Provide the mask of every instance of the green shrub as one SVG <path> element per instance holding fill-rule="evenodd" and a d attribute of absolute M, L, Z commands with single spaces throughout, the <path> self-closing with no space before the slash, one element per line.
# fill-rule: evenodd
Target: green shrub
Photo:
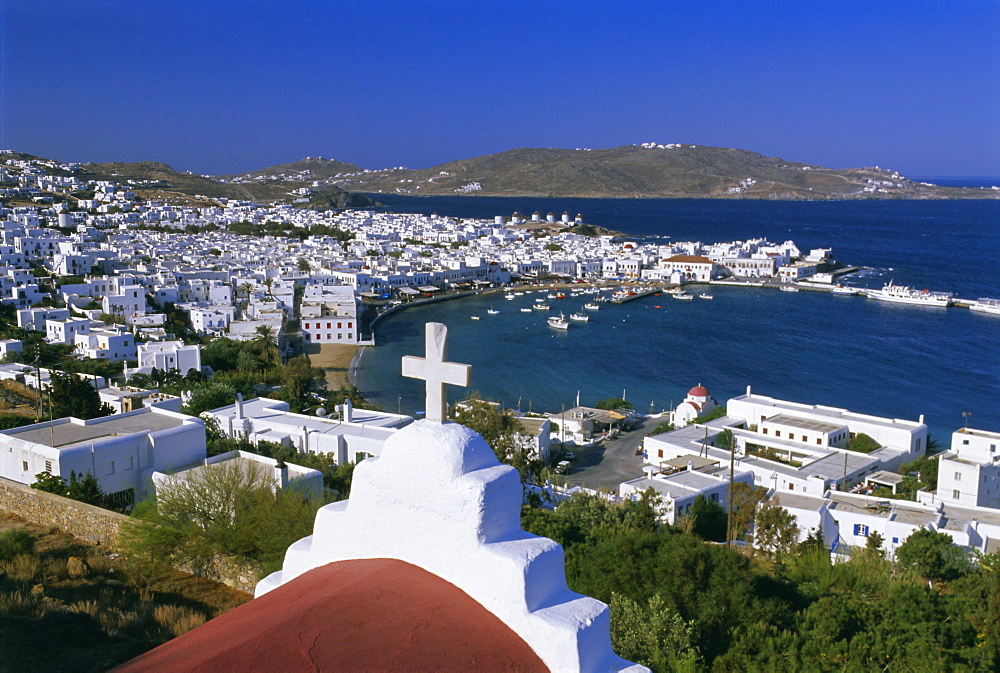
<path fill-rule="evenodd" d="M 0 560 L 5 561 L 12 559 L 16 556 L 23 554 L 29 554 L 33 552 L 35 544 L 35 540 L 33 536 L 25 530 L 21 529 L 13 528 L 0 532 Z"/>

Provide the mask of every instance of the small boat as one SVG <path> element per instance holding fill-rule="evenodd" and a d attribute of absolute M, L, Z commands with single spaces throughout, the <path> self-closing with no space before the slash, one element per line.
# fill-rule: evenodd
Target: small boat
<path fill-rule="evenodd" d="M 478 316 L 470 316 L 472 320 L 480 320 L 480 317 Z"/>
<path fill-rule="evenodd" d="M 516 298 L 516 295 L 512 294 L 506 294 L 505 297 L 505 299 L 510 300 L 512 300 Z"/>
<path fill-rule="evenodd" d="M 680 292 L 682 293 L 674 293 L 672 297 L 676 300 L 683 300 L 690 301 L 694 299 L 693 295 Z"/>
<path fill-rule="evenodd" d="M 566 298 L 566 294 L 562 292 L 557 292 L 555 296 L 555 298 L 560 299 L 564 299 Z"/>
<path fill-rule="evenodd" d="M 548 293 L 547 296 L 548 299 L 553 299 L 557 298 L 555 294 L 551 293 Z"/>
<path fill-rule="evenodd" d="M 532 309 L 527 307 L 523 307 L 519 310 L 523 313 L 531 313 L 532 311 Z"/>
<path fill-rule="evenodd" d="M 572 320 L 576 321 L 585 322 L 589 321 L 589 316 L 585 314 L 581 313 L 571 313 L 569 317 Z"/>
<path fill-rule="evenodd" d="M 549 326 L 556 329 L 565 330 L 569 329 L 570 323 L 561 312 L 559 316 L 550 316 L 547 321 Z"/>
<path fill-rule="evenodd" d="M 500 313 L 501 312 L 492 308 L 491 308 L 489 309 L 488 309 L 487 313 L 491 315 L 496 315 Z"/>
<path fill-rule="evenodd" d="M 704 293 L 702 293 L 698 295 L 701 299 L 712 300 L 714 299 L 714 296 L 710 294 Z"/>
<path fill-rule="evenodd" d="M 597 303 L 589 302 L 584 304 L 583 308 L 587 310 L 595 311 L 600 309 L 600 307 Z"/>
<path fill-rule="evenodd" d="M 831 294 L 844 295 L 854 295 L 858 294 L 858 288 L 849 287 L 838 284 L 831 289 Z"/>
<path fill-rule="evenodd" d="M 798 292 L 799 288 L 792 285 L 783 285 L 779 288 L 781 291 L 788 292 Z"/>
<path fill-rule="evenodd" d="M 1000 299 L 992 298 L 979 298 L 969 306 L 970 310 L 993 315 L 1000 315 Z"/>
<path fill-rule="evenodd" d="M 536 310 L 549 310 L 550 308 L 549 304 L 543 303 L 535 303 L 532 308 Z"/>

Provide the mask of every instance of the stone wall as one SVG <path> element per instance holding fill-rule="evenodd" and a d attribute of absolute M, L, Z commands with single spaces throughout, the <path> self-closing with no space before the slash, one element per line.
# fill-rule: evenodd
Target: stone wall
<path fill-rule="evenodd" d="M 65 532 L 88 542 L 112 547 L 116 547 L 120 528 L 130 518 L 124 515 L 36 489 L 4 478 L 0 478 L 0 510 L 7 511 L 35 524 L 53 526 Z"/>

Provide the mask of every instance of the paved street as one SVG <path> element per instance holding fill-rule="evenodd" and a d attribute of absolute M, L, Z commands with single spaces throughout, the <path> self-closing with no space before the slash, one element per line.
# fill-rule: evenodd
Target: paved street
<path fill-rule="evenodd" d="M 617 491 L 619 483 L 642 475 L 642 457 L 635 454 L 646 433 L 650 432 L 665 419 L 661 418 L 647 418 L 636 424 L 635 430 L 623 433 L 613 440 L 590 447 L 573 449 L 576 458 L 565 478 L 570 485 L 579 485 L 591 488 Z M 557 474 L 554 480 L 558 483 L 562 477 Z"/>

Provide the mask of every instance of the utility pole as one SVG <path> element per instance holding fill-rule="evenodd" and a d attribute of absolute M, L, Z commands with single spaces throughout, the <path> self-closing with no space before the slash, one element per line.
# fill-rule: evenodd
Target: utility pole
<path fill-rule="evenodd" d="M 730 441 L 730 460 L 729 487 L 727 501 L 727 520 L 726 543 L 727 547 L 731 546 L 733 533 L 733 498 L 734 476 L 735 450 L 735 436 Z"/>

